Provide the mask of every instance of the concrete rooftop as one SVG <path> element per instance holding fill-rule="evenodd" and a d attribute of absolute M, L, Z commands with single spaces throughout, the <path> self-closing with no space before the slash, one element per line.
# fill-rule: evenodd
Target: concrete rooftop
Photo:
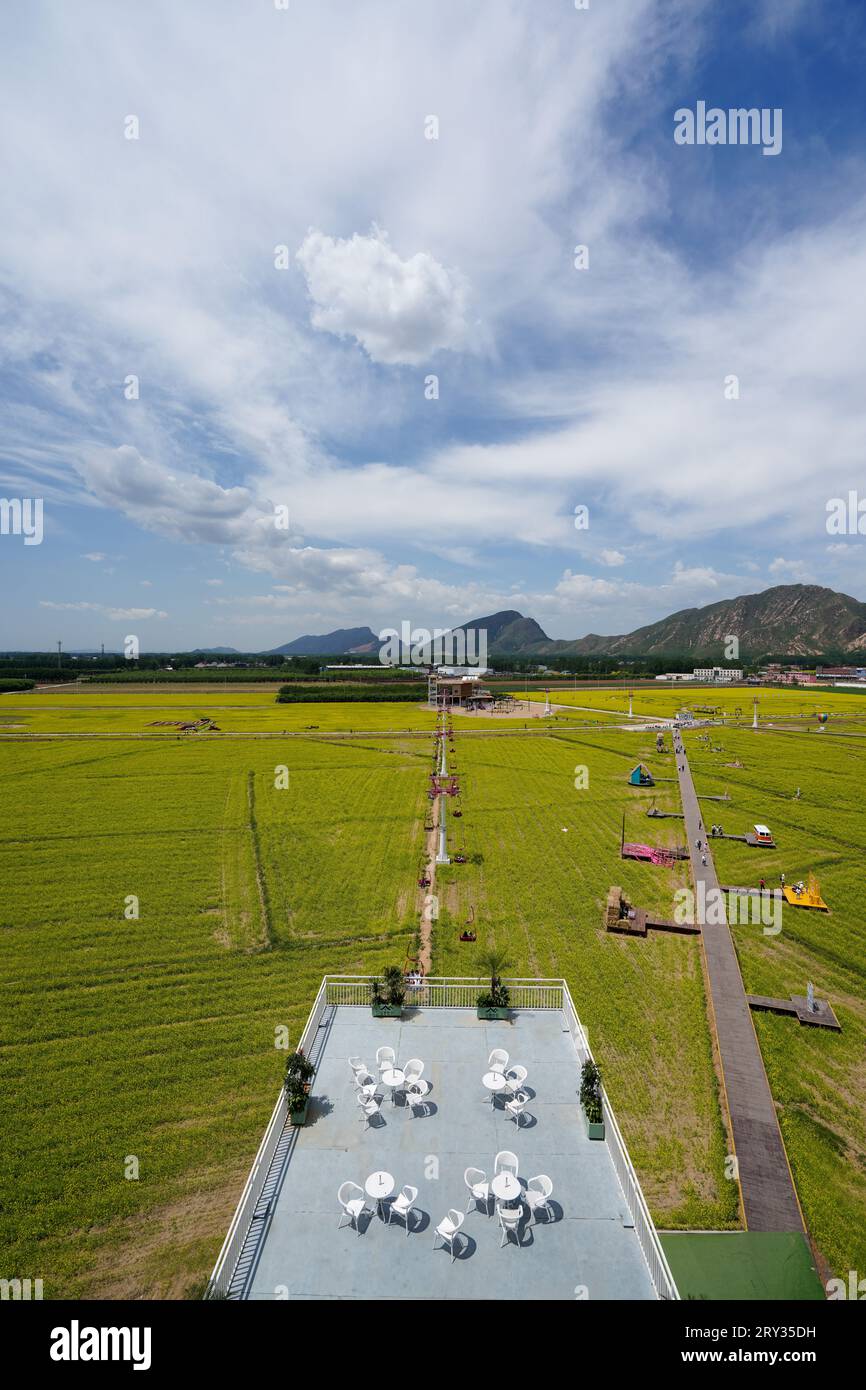
<path fill-rule="evenodd" d="M 511 1022 L 480 1022 L 472 1009 L 420 1008 L 398 1020 L 373 1018 L 368 1007 L 328 1007 L 311 1054 L 318 1063 L 309 1123 L 294 1131 L 278 1156 L 278 1170 L 269 1184 L 271 1208 L 244 1253 L 245 1297 L 256 1299 L 576 1299 L 652 1299 L 656 1296 L 606 1144 L 587 1139 L 578 1101 L 580 1065 L 562 1013 L 554 1010 L 518 1011 Z M 479 1208 L 467 1214 L 453 1265 L 446 1247 L 433 1250 L 433 1230 L 451 1206 L 465 1212 L 469 1193 L 462 1180 L 465 1168 L 474 1164 L 493 1177 L 494 1157 L 501 1148 L 517 1153 L 521 1180 L 543 1173 L 551 1177 L 553 1219 L 521 1225 L 521 1249 L 511 1240 L 501 1250 L 499 1221 Z M 393 1045 L 399 1065 L 416 1056 L 425 1062 L 424 1077 L 432 1083 L 426 1114 L 392 1103 L 385 1088 L 380 1120 L 364 1131 L 347 1057 L 358 1054 L 376 1075 L 376 1048 Z M 401 1220 L 387 1225 L 378 1216 L 361 1218 L 361 1237 L 348 1224 L 339 1229 L 338 1187 L 348 1178 L 363 1187 L 368 1175 L 383 1168 L 394 1176 L 396 1194 L 406 1182 L 420 1189 L 409 1237 Z M 493 1047 L 505 1047 L 512 1062 L 527 1066 L 529 1103 L 520 1131 L 497 1102 L 494 1110 L 480 1081 Z"/>

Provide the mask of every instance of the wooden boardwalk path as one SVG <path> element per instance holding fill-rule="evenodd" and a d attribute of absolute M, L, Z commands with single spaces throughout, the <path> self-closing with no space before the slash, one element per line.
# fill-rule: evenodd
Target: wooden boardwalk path
<path fill-rule="evenodd" d="M 729 926 L 699 919 L 725 1092 L 731 1125 L 746 1227 L 753 1231 L 805 1231 L 804 1225 Z M 702 882 L 712 902 L 720 888 L 685 750 L 675 752 L 695 889 Z M 699 837 L 708 863 L 704 866 L 695 843 Z"/>

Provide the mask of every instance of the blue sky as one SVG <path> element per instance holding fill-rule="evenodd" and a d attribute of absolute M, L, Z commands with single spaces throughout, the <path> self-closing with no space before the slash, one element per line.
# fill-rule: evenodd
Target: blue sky
<path fill-rule="evenodd" d="M 672 611 L 784 582 L 819 582 L 865 598 L 861 536 L 828 536 L 826 501 L 866 487 L 863 462 L 866 265 L 863 71 L 866 13 L 856 1 L 594 0 L 581 12 L 568 0 L 442 0 L 418 7 L 392 0 L 165 4 L 132 11 L 86 0 L 75 6 L 10 4 L 0 18 L 3 220 L 0 261 L 0 498 L 44 498 L 43 543 L 0 534 L 1 647 L 118 647 L 134 631 L 145 649 L 220 644 L 255 650 L 342 625 L 441 627 L 507 606 L 534 615 L 553 637 L 627 631 Z M 782 108 L 782 152 L 768 158 L 756 145 L 676 145 L 673 113 L 702 101 L 720 107 Z M 574 506 L 589 506 L 590 527 L 575 530 Z M 589 247 L 589 269 L 574 269 L 575 245 Z M 123 394 L 129 376 L 139 378 L 138 400 Z"/>

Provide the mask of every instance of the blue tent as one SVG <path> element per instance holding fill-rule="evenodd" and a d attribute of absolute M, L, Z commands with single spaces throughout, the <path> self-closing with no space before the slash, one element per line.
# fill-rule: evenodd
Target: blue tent
<path fill-rule="evenodd" d="M 654 785 L 654 780 L 648 769 L 643 764 L 639 764 L 631 771 L 629 778 L 630 785 L 641 786 L 649 786 Z"/>

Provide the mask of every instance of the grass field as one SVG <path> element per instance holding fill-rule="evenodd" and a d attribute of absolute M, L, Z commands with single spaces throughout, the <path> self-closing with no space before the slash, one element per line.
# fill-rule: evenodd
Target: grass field
<path fill-rule="evenodd" d="M 747 992 L 784 998 L 804 992 L 810 979 L 819 997 L 829 997 L 843 1029 L 840 1035 L 802 1026 L 788 1018 L 762 1013 L 755 1015 L 755 1023 L 801 1201 L 814 1239 L 835 1271 L 866 1268 L 866 896 L 863 891 L 866 832 L 862 793 L 866 771 L 866 744 L 821 735 L 724 730 L 720 739 L 724 752 L 712 755 L 694 734 L 685 736 L 698 793 L 730 791 L 733 805 L 713 808 L 726 831 L 741 833 L 757 820 L 768 823 L 777 841 L 776 850 L 751 849 L 737 841 L 715 841 L 713 851 L 721 882 L 752 886 L 763 876 L 768 885 L 776 885 L 783 870 L 789 884 L 815 871 L 832 915 L 784 906 L 782 933 L 766 937 L 760 927 L 736 926 L 735 939 Z M 734 758 L 745 764 L 741 770 L 723 766 Z"/>
<path fill-rule="evenodd" d="M 296 1039 L 324 971 L 371 970 L 403 958 L 415 924 L 413 883 L 422 828 L 425 762 L 402 750 L 296 742 L 282 759 L 290 768 L 289 788 L 274 789 L 275 744 L 4 744 L 0 825 L 0 871 L 5 887 L 0 918 L 2 936 L 0 1054 L 3 1076 L 2 1265 L 44 1278 L 46 1295 L 182 1295 L 211 1265 L 278 1088 L 283 1056 L 273 1045 L 280 1024 Z M 139 920 L 124 918 L 126 898 L 139 897 Z M 138 1181 L 124 1177 L 130 1155 L 141 1162 Z"/>
<path fill-rule="evenodd" d="M 274 1099 L 283 1066 L 274 1031 L 284 1025 L 296 1040 L 323 972 L 376 972 L 414 947 L 430 741 L 376 736 L 390 728 L 432 728 L 432 715 L 414 706 L 276 706 L 269 694 L 232 691 L 226 707 L 259 727 L 273 715 L 319 724 L 318 737 L 262 741 L 198 736 L 149 742 L 134 738 L 0 742 L 0 872 L 3 876 L 0 1051 L 3 1086 L 0 1240 L 3 1267 L 44 1279 L 46 1296 L 183 1296 L 195 1292 L 212 1264 Z M 685 874 L 618 858 L 623 814 L 626 837 L 671 845 L 683 834 L 679 820 L 646 820 L 647 806 L 677 807 L 672 757 L 656 754 L 654 734 L 558 723 L 545 735 L 524 739 L 518 726 L 454 720 L 474 736 L 457 739 L 464 817 L 451 823 L 451 846 L 481 860 L 438 871 L 433 970 L 443 974 L 475 974 L 481 947 L 505 946 L 516 974 L 565 975 L 589 1034 L 655 1219 L 663 1226 L 725 1228 L 737 1223 L 736 1187 L 724 1177 L 725 1150 L 697 939 L 651 934 L 641 941 L 605 933 L 601 911 L 609 885 L 619 883 L 632 901 L 667 915 Z M 730 729 L 712 731 L 723 753 L 687 734 L 698 792 L 732 792 L 717 816 L 733 832 L 765 819 L 777 835 L 778 851 L 754 851 L 730 841 L 714 847 L 722 882 L 818 872 L 831 917 L 786 908 L 781 937 L 735 929 L 747 990 L 788 996 L 810 980 L 831 999 L 845 1031 L 834 1036 L 765 1014 L 755 1021 L 807 1221 L 834 1273 L 866 1267 L 866 1020 L 863 999 L 866 911 L 858 894 L 866 835 L 860 801 L 866 746 L 839 737 Z M 140 719 L 189 716 L 201 693 L 111 692 L 0 701 L 0 721 L 53 718 L 61 731 L 135 730 Z M 638 757 L 661 779 L 652 790 L 633 789 L 625 779 Z M 361 716 L 371 737 L 347 741 L 338 736 Z M 475 947 L 456 939 L 470 914 L 479 936 Z M 139 918 L 123 915 L 130 894 L 139 897 Z M 274 785 L 281 765 L 290 770 L 287 790 Z M 574 787 L 581 767 L 588 769 L 589 787 Z"/>
<path fill-rule="evenodd" d="M 738 707 L 742 718 L 751 722 L 754 697 L 758 696 L 760 721 L 785 717 L 798 719 L 811 718 L 820 711 L 845 717 L 845 721 L 854 716 L 866 723 L 866 693 L 833 691 L 803 688 L 781 688 L 698 686 L 687 683 L 675 685 L 660 683 L 660 688 L 633 687 L 633 712 L 635 716 L 673 718 L 682 709 L 719 708 L 724 716 L 732 717 Z M 628 689 L 580 689 L 575 690 L 550 690 L 551 703 L 590 710 L 628 712 Z M 529 699 L 534 702 L 545 701 L 544 691 L 529 692 Z M 523 700 L 524 694 L 515 688 L 514 694 Z"/>
<path fill-rule="evenodd" d="M 279 732 L 421 731 L 435 728 L 435 713 L 423 705 L 404 702 L 370 702 L 277 704 L 274 689 L 238 691 L 232 688 L 151 690 L 107 687 L 97 691 L 87 690 L 41 690 L 22 696 L 16 694 L 0 697 L 0 733 L 133 733 L 150 736 L 186 738 L 190 737 L 156 725 L 155 721 L 188 721 L 207 714 L 224 733 Z M 587 714 L 579 711 L 559 713 L 551 719 L 553 725 L 575 722 L 601 725 L 616 720 L 612 713 Z M 473 728 L 485 727 L 508 728 L 513 721 L 454 714 L 454 727 Z"/>
<path fill-rule="evenodd" d="M 665 1226 L 724 1226 L 736 1220 L 736 1190 L 723 1176 L 725 1148 L 712 1061 L 698 939 L 652 933 L 644 940 L 627 940 L 603 930 L 603 909 L 610 884 L 620 884 L 631 901 L 671 916 L 674 888 L 685 883 L 685 866 L 674 871 L 618 858 L 622 817 L 626 813 L 626 838 L 669 844 L 682 840 L 682 824 L 674 819 L 649 822 L 643 814 L 653 799 L 661 810 L 678 805 L 676 782 L 659 782 L 653 791 L 630 788 L 626 778 L 638 755 L 660 776 L 675 778 L 672 757 L 656 757 L 654 736 L 636 734 L 559 734 L 543 740 L 460 741 L 458 749 L 465 810 L 456 839 L 465 838 L 466 852 L 483 854 L 483 865 L 468 863 L 438 871 L 441 916 L 436 936 L 435 966 L 443 974 L 470 974 L 473 948 L 456 940 L 473 907 L 480 941 L 506 948 L 516 975 L 565 976 L 601 1066 L 628 1145 L 655 1218 Z M 575 769 L 588 768 L 589 787 L 575 790 Z"/>

